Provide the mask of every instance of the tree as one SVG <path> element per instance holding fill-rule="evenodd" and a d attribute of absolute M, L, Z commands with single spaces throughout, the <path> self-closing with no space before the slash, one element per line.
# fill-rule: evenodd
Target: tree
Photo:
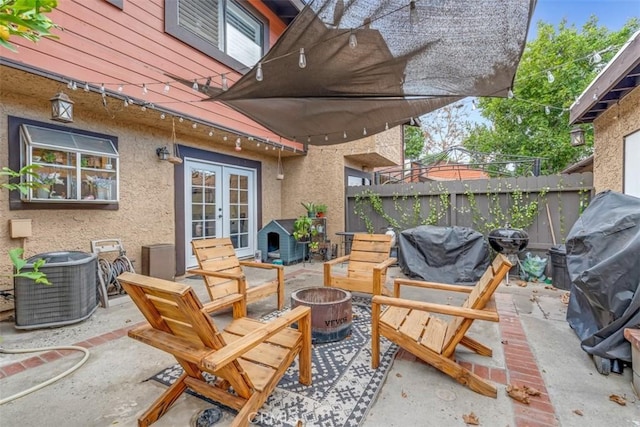
<path fill-rule="evenodd" d="M 638 19 L 630 19 L 620 31 L 610 32 L 605 26 L 598 26 L 597 17 L 592 16 L 580 30 L 563 20 L 556 29 L 553 25 L 542 22 L 537 23 L 537 38 L 527 43 L 517 71 L 512 91 L 514 96 L 510 98 L 484 98 L 477 101 L 482 114 L 491 124 L 476 124 L 463 144 L 466 148 L 476 151 L 542 157 L 542 173 L 555 173 L 592 152 L 593 139 L 592 128 L 585 126 L 587 145 L 579 148 L 570 146 L 570 131 L 568 116 L 569 107 L 603 67 L 640 26 Z"/>
<path fill-rule="evenodd" d="M 15 52 L 16 48 L 7 40 L 13 35 L 25 38 L 36 43 L 41 37 L 56 38 L 58 37 L 50 33 L 51 28 L 60 28 L 50 20 L 45 14 L 50 12 L 57 7 L 57 0 L 0 0 L 0 45 Z"/>
<path fill-rule="evenodd" d="M 422 159 L 427 155 L 441 153 L 452 147 L 461 146 L 463 142 L 468 135 L 471 125 L 469 121 L 464 119 L 471 114 L 463 103 L 457 103 L 443 107 L 428 114 L 420 117 L 420 127 L 410 126 L 405 126 L 405 157 L 408 159 L 417 160 Z"/>
<path fill-rule="evenodd" d="M 406 159 L 416 160 L 420 158 L 424 145 L 424 135 L 422 129 L 418 127 L 414 126 L 404 126 L 404 153 Z"/>

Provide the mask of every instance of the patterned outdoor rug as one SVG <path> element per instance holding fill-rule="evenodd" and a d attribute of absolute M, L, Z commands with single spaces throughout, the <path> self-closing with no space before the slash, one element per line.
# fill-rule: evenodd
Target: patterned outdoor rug
<path fill-rule="evenodd" d="M 276 388 L 261 409 L 255 420 L 257 424 L 265 426 L 296 426 L 299 420 L 308 426 L 356 427 L 363 421 L 385 379 L 398 347 L 382 337 L 380 349 L 381 357 L 379 369 L 375 370 L 371 369 L 371 299 L 354 296 L 352 302 L 353 312 L 352 335 L 338 342 L 313 345 L 313 381 L 311 386 L 304 386 L 298 382 L 298 372 L 297 359 L 286 372 Z M 158 373 L 151 378 L 166 385 L 172 384 L 183 372 L 181 367 L 177 364 Z M 224 407 L 188 389 L 189 394 L 194 395 L 233 413 L 232 409 Z M 282 314 L 286 309 L 280 312 L 275 311 L 262 319 L 267 321 Z"/>

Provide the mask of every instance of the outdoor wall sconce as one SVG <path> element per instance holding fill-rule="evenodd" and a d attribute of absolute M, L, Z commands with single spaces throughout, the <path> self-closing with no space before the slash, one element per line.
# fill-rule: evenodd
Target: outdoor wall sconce
<path fill-rule="evenodd" d="M 73 106 L 74 102 L 70 100 L 68 96 L 62 92 L 58 92 L 54 97 L 50 99 L 51 105 L 51 119 L 54 120 L 67 123 L 73 122 Z"/>
<path fill-rule="evenodd" d="M 584 130 L 577 126 L 575 126 L 571 129 L 570 134 L 570 141 L 572 146 L 581 146 L 585 144 L 584 131 Z"/>
<path fill-rule="evenodd" d="M 169 151 L 167 147 L 165 146 L 163 147 L 159 147 L 156 149 L 156 153 L 159 159 L 160 160 L 164 161 L 168 160 L 169 155 Z"/>

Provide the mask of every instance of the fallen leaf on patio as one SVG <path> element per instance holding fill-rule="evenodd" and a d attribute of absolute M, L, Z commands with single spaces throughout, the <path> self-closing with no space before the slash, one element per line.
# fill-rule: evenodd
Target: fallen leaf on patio
<path fill-rule="evenodd" d="M 614 394 L 613 394 L 609 396 L 609 400 L 619 404 L 619 405 L 624 406 L 626 405 L 626 400 L 624 397 Z"/>
<path fill-rule="evenodd" d="M 468 425 L 479 425 L 479 420 L 477 416 L 472 412 L 468 414 L 464 414 L 463 417 L 464 422 Z"/>
<path fill-rule="evenodd" d="M 534 302 L 538 301 L 538 298 L 536 296 L 532 296 L 528 299 L 532 302 Z"/>
<path fill-rule="evenodd" d="M 509 397 L 526 404 L 530 403 L 529 397 L 526 392 L 526 391 L 516 386 L 510 384 L 506 386 L 506 391 Z"/>
<path fill-rule="evenodd" d="M 501 343 L 505 345 L 509 344 L 508 343 L 508 340 L 501 340 Z"/>
<path fill-rule="evenodd" d="M 523 281 L 517 281 L 517 285 L 521 287 L 527 287 L 528 283 Z"/>
<path fill-rule="evenodd" d="M 569 304 L 570 292 L 566 292 L 562 294 L 560 298 L 562 303 L 565 304 Z"/>
<path fill-rule="evenodd" d="M 576 409 L 573 411 L 576 415 L 583 416 L 583 412 L 581 410 L 577 409 Z"/>
<path fill-rule="evenodd" d="M 526 384 L 525 386 L 524 384 L 523 389 L 526 393 L 527 394 L 531 396 L 540 396 L 541 392 L 535 388 L 531 387 L 528 387 Z"/>
<path fill-rule="evenodd" d="M 402 391 L 401 395 L 404 399 L 405 398 L 407 397 L 407 393 L 403 391 Z"/>
<path fill-rule="evenodd" d="M 556 289 L 557 291 L 557 288 L 553 286 L 548 285 L 544 287 L 546 289 L 555 291 Z"/>
<path fill-rule="evenodd" d="M 403 376 L 399 373 L 396 373 L 396 377 L 400 378 Z"/>
<path fill-rule="evenodd" d="M 532 293 L 538 293 L 538 290 L 534 289 L 533 291 L 532 289 Z"/>

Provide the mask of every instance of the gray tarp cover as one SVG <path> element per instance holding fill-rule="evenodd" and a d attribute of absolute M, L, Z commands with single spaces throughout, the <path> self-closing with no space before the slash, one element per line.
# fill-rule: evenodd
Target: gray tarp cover
<path fill-rule="evenodd" d="M 225 92 L 213 87 L 207 92 L 213 101 L 220 101 L 251 118 L 282 137 L 316 145 L 338 144 L 362 138 L 365 134 L 372 135 L 398 125 L 468 96 L 507 96 L 525 45 L 528 27 L 537 0 L 417 0 L 412 8 L 408 0 L 310 0 L 260 62 L 264 77 L 262 81 L 256 80 L 257 64 Z M 304 49 L 307 64 L 305 68 L 298 67 L 300 49 Z M 352 32 L 356 35 L 357 46 L 351 49 L 349 39 Z"/>
<path fill-rule="evenodd" d="M 636 328 L 640 326 L 640 241 L 640 199 L 610 191 L 597 194 L 571 230 L 566 240 L 567 258 L 567 269 L 572 282 L 570 299 L 566 319 L 581 340 L 581 346 L 587 353 L 613 360 L 631 361 L 631 345 L 623 336 L 624 328 Z"/>
<path fill-rule="evenodd" d="M 487 243 L 482 234 L 472 229 L 464 227 L 457 227 L 420 226 L 415 228 L 405 230 L 400 233 L 398 241 L 399 250 L 398 261 L 403 273 L 412 278 L 419 278 L 429 281 L 456 284 L 474 284 L 481 276 L 489 265 L 489 252 Z"/>

